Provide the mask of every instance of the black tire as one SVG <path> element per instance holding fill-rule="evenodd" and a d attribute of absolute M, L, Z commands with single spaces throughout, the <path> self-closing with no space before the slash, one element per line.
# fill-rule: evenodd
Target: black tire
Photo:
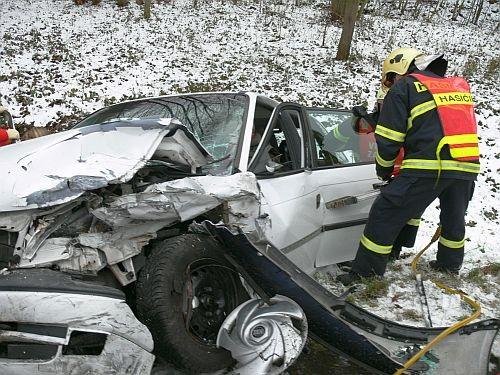
<path fill-rule="evenodd" d="M 155 345 L 155 353 L 167 361 L 192 373 L 210 372 L 226 368 L 234 362 L 228 350 L 215 348 L 216 334 L 225 317 L 236 307 L 248 298 L 237 274 L 223 257 L 216 241 L 208 235 L 186 234 L 176 237 L 167 239 L 153 248 L 147 259 L 146 264 L 139 274 L 137 285 L 137 311 L 139 318 L 151 331 Z M 196 296 L 196 301 L 201 301 L 198 307 L 191 309 L 191 314 L 187 313 L 186 302 L 188 293 Z M 208 313 L 213 318 L 206 318 Z M 224 300 L 220 302 L 222 293 Z"/>

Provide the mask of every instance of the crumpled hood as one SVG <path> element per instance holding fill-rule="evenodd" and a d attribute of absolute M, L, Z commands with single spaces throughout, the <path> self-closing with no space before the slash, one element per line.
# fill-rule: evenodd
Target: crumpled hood
<path fill-rule="evenodd" d="M 163 119 L 159 120 L 140 120 L 120 121 L 74 129 L 11 145 L 0 148 L 0 211 L 13 211 L 52 206 L 71 201 L 87 191 L 130 180 L 135 173 L 150 159 L 166 135 L 170 136 L 163 148 L 175 143 L 177 153 L 182 153 L 189 162 L 196 160 L 196 166 L 204 165 L 212 160 L 210 156 L 189 132 L 177 120 Z M 183 142 L 188 150 L 183 149 Z M 193 155 L 188 159 L 185 155 Z"/>

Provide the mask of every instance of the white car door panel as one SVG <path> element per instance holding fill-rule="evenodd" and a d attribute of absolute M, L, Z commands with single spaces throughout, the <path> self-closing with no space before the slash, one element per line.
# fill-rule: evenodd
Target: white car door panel
<path fill-rule="evenodd" d="M 316 267 L 322 267 L 331 264 L 352 260 L 355 255 L 362 232 L 372 204 L 375 197 L 363 200 L 357 203 L 334 208 L 327 208 L 325 203 L 348 196 L 358 196 L 374 190 L 373 185 L 378 182 L 374 175 L 374 165 L 366 165 L 313 171 L 313 175 L 318 183 L 323 203 L 323 232 L 321 236 L 317 258 L 315 263 Z"/>
<path fill-rule="evenodd" d="M 317 253 L 319 249 L 319 233 L 316 233 L 322 224 L 322 207 L 319 203 L 319 192 L 313 181 L 311 172 L 301 172 L 291 175 L 259 180 L 259 184 L 264 203 L 261 207 L 261 212 L 268 214 L 270 219 L 270 224 L 265 234 L 268 241 L 282 251 L 304 271 L 308 273 L 313 271 Z"/>

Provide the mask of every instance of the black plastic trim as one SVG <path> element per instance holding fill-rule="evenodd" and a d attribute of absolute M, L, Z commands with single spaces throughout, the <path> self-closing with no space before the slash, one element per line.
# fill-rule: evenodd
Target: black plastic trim
<path fill-rule="evenodd" d="M 367 224 L 368 218 L 361 218 L 363 219 L 359 219 L 338 223 L 332 224 L 328 224 L 323 226 L 323 232 L 339 229 L 356 226 L 363 225 Z"/>
<path fill-rule="evenodd" d="M 101 296 L 121 300 L 125 300 L 125 295 L 121 290 L 92 282 L 84 282 L 62 272 L 45 269 L 17 269 L 9 272 L 8 274 L 0 276 L 0 291 L 32 292 L 55 293 L 82 294 L 96 296 Z"/>

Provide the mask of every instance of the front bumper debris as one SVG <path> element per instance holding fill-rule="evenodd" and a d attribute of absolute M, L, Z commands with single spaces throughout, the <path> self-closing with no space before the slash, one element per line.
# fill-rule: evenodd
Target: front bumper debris
<path fill-rule="evenodd" d="M 19 270 L 0 275 L 0 373 L 4 375 L 58 374 L 81 374 L 85 373 L 112 374 L 150 374 L 154 361 L 152 337 L 146 327 L 138 321 L 124 300 L 124 295 L 118 290 L 96 284 L 72 280 L 70 276 L 55 271 L 40 269 L 42 270 Z"/>

